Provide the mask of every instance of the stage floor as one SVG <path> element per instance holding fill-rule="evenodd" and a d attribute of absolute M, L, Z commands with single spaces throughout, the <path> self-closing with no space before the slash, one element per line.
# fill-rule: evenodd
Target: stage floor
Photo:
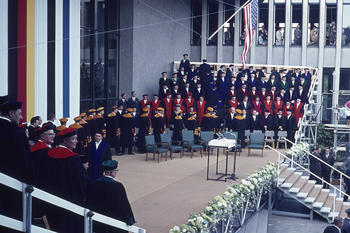
<path fill-rule="evenodd" d="M 225 191 L 226 186 L 234 181 L 228 179 L 228 182 L 212 181 L 206 181 L 207 163 L 207 153 L 201 158 L 198 151 L 191 160 L 189 153 L 185 152 L 185 155 L 181 160 L 178 153 L 174 154 L 173 160 L 163 158 L 160 163 L 152 160 L 145 162 L 145 154 L 141 154 L 118 156 L 112 157 L 119 162 L 119 171 L 117 175 L 117 179 L 124 184 L 136 219 L 136 225 L 147 230 L 148 233 L 167 233 L 175 225 L 180 225 L 185 223 L 190 213 L 197 213 L 206 206 L 207 202 L 211 200 L 216 195 Z M 236 176 L 239 178 L 236 182 L 256 171 L 270 161 L 277 162 L 277 153 L 267 149 L 264 152 L 264 157 L 261 157 L 261 150 L 253 150 L 251 156 L 247 158 L 247 149 L 243 149 L 241 156 L 237 156 Z M 210 161 L 210 173 L 212 177 L 215 172 L 216 154 L 211 156 Z M 225 158 L 221 152 L 219 159 L 219 163 L 224 170 L 224 163 Z M 229 161 L 230 166 L 228 171 L 232 171 L 232 152 Z"/>

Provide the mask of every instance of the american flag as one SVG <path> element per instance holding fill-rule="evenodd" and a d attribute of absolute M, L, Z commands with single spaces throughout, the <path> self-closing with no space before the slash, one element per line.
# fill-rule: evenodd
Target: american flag
<path fill-rule="evenodd" d="M 252 1 L 243 8 L 244 24 L 244 29 L 245 35 L 244 40 L 244 44 L 241 56 L 242 58 L 243 67 L 245 68 L 246 62 L 246 56 L 251 46 L 253 40 L 255 29 L 256 31 L 257 25 L 258 4 L 258 0 L 250 0 Z"/>

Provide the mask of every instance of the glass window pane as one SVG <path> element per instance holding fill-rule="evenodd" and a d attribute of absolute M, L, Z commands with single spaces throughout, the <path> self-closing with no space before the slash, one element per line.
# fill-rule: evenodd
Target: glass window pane
<path fill-rule="evenodd" d="M 301 28 L 302 22 L 302 5 L 300 4 L 295 4 L 293 5 L 292 6 L 292 20 L 291 31 L 292 29 L 291 37 L 291 41 L 293 45 L 301 45 L 302 37 L 302 26 Z"/>
<path fill-rule="evenodd" d="M 211 1 L 208 1 L 208 35 L 207 35 L 208 37 L 214 33 L 218 28 L 218 2 L 215 0 Z M 211 40 L 207 40 L 207 44 L 210 45 L 217 45 L 217 33 Z"/>
<path fill-rule="evenodd" d="M 275 7 L 275 23 L 274 25 L 275 39 L 274 41 L 276 46 L 282 46 L 284 45 L 285 25 L 285 4 L 276 4 Z"/>
<path fill-rule="evenodd" d="M 202 15 L 202 4 L 200 0 L 192 0 L 191 3 L 192 20 L 191 25 L 192 29 L 191 34 L 191 44 L 194 45 L 200 45 L 201 43 L 201 39 Z"/>
<path fill-rule="evenodd" d="M 326 15 L 327 13 L 326 30 L 326 45 L 333 46 L 335 46 L 336 42 L 336 26 L 337 20 L 336 22 L 337 14 L 337 9 L 336 5 L 332 5 L 334 4 L 330 5 L 327 5 L 327 10 Z"/>
<path fill-rule="evenodd" d="M 268 33 L 267 28 L 268 30 L 268 3 L 266 2 L 264 2 L 259 4 L 258 21 L 258 44 L 266 46 L 267 44 L 268 37 Z"/>
<path fill-rule="evenodd" d="M 234 26 L 235 28 L 234 21 L 234 16 L 229 22 L 224 25 L 223 44 L 226 45 L 233 45 L 234 37 Z M 235 11 L 235 7 L 234 4 L 230 4 L 226 3 L 225 5 L 224 3 L 225 16 L 224 21 L 226 22 L 232 15 Z"/>
<path fill-rule="evenodd" d="M 343 37 L 342 44 L 348 46 L 350 46 L 350 14 L 347 13 L 350 12 L 350 1 L 344 1 L 343 10 Z"/>
<path fill-rule="evenodd" d="M 340 71 L 340 85 L 339 89 L 342 90 L 350 90 L 350 69 L 348 68 L 341 68 Z"/>
<path fill-rule="evenodd" d="M 319 33 L 319 4 L 313 4 L 309 6 L 309 17 L 308 32 L 308 36 L 309 40 L 308 40 L 310 45 L 318 45 Z"/>

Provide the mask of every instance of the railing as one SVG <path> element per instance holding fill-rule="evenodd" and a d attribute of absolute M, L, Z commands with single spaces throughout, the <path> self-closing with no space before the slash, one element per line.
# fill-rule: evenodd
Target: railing
<path fill-rule="evenodd" d="M 332 166 L 325 162 L 321 159 L 314 155 L 308 151 L 303 149 L 302 147 L 301 150 L 308 154 L 310 156 L 316 159 L 326 166 L 330 168 L 334 171 L 338 172 L 340 175 L 340 191 L 342 188 L 342 183 L 343 177 L 344 177 L 350 180 L 350 176 L 347 175 L 341 171 Z M 284 138 L 286 141 L 294 145 L 296 145 L 295 143 L 291 141 L 286 138 Z"/>
<path fill-rule="evenodd" d="M 298 68 L 303 69 L 307 68 L 309 69 L 311 74 L 314 75 L 316 74 L 312 73 L 318 70 L 318 68 L 307 66 L 298 66 L 280 65 L 276 65 L 258 64 L 246 64 L 246 67 L 252 66 L 255 68 L 261 68 L 265 67 L 269 69 L 274 68 L 275 68 L 279 71 L 281 69 L 296 69 Z M 243 64 L 241 63 L 222 63 L 208 62 L 207 64 L 211 65 L 212 66 L 219 67 L 222 65 L 227 65 L 225 66 L 234 65 L 235 68 L 239 68 L 243 67 Z M 173 71 L 176 71 L 180 64 L 180 61 L 174 61 L 173 65 L 174 63 Z M 198 65 L 202 64 L 202 62 L 195 62 L 191 61 L 191 64 Z"/>
<path fill-rule="evenodd" d="M 310 103 L 313 97 L 314 87 L 315 89 L 316 83 L 317 81 L 318 83 L 318 76 L 317 78 L 318 70 L 317 68 L 312 76 L 312 78 L 310 86 L 307 97 L 308 97 L 308 102 L 304 104 L 304 112 L 303 116 L 298 122 L 298 129 L 295 134 L 295 138 L 297 142 L 301 137 L 302 133 L 302 132 L 304 128 L 304 124 L 306 124 L 307 111 Z"/>
<path fill-rule="evenodd" d="M 335 192 L 338 191 L 339 193 L 339 197 L 341 197 L 341 194 L 350 198 L 350 195 L 347 194 L 340 189 L 333 185 L 309 170 L 305 168 L 301 165 L 291 159 L 290 158 L 279 151 L 275 149 L 268 145 L 266 145 L 265 148 L 268 148 L 278 153 L 278 162 L 277 181 L 277 187 L 278 185 L 280 172 L 281 160 L 281 156 L 286 160 L 288 160 L 293 165 L 295 165 L 312 175 L 323 183 L 325 183 L 331 187 L 333 188 L 333 193 L 334 195 L 332 209 L 332 213 L 336 212 L 335 211 L 335 206 L 337 193 Z M 332 217 L 334 221 L 334 214 L 332 214 Z"/>
<path fill-rule="evenodd" d="M 92 225 L 93 227 L 93 220 L 110 226 L 119 229 L 134 233 L 146 233 L 146 230 L 135 226 L 129 226 L 125 223 L 103 215 L 99 214 L 58 197 L 27 184 L 21 182 L 13 178 L 2 173 L 0 173 L 0 184 L 4 185 L 18 191 L 23 193 L 23 220 L 21 221 L 7 217 L 3 215 L 0 215 L 0 225 L 15 230 L 30 233 L 33 229 L 33 232 L 54 232 L 34 225 L 32 225 L 32 197 L 33 197 L 69 211 L 73 213 L 84 217 L 84 233 L 93 233 Z"/>

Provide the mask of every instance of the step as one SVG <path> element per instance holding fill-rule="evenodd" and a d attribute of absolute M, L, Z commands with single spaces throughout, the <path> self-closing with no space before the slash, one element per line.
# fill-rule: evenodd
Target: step
<path fill-rule="evenodd" d="M 299 180 L 295 183 L 293 185 L 289 190 L 289 192 L 294 193 L 298 193 L 303 186 L 307 183 L 308 179 L 308 177 L 306 176 L 301 176 Z"/>
<path fill-rule="evenodd" d="M 343 202 L 342 208 L 339 214 L 340 217 L 345 218 L 347 215 L 345 212 L 346 209 L 350 208 L 350 202 Z"/>
<path fill-rule="evenodd" d="M 292 185 L 298 181 L 302 174 L 302 172 L 294 172 L 294 173 L 287 178 L 286 178 L 284 182 L 281 186 L 283 188 L 288 188 L 288 189 L 292 187 Z"/>
<path fill-rule="evenodd" d="M 281 164 L 280 165 L 280 174 L 286 169 L 290 166 L 289 165 L 284 163 L 283 163 Z"/>
<path fill-rule="evenodd" d="M 335 194 L 333 193 L 329 193 L 329 194 L 321 209 L 320 210 L 321 214 L 322 213 L 330 214 L 333 208 L 333 203 L 335 202 L 336 204 L 336 199 L 337 199 Z"/>
<path fill-rule="evenodd" d="M 311 191 L 308 195 L 306 199 L 305 200 L 306 203 L 314 203 L 315 201 L 322 189 L 322 185 L 319 184 L 315 184 Z"/>
<path fill-rule="evenodd" d="M 334 211 L 332 208 L 331 212 L 330 212 L 328 217 L 330 218 L 338 216 L 340 211 L 341 211 L 341 209 L 343 205 L 343 198 L 336 198 L 335 207 Z M 334 200 L 332 199 L 331 199 L 332 201 Z"/>
<path fill-rule="evenodd" d="M 308 195 L 311 191 L 316 183 L 316 181 L 314 180 L 308 180 L 304 186 L 302 187 L 300 191 L 297 195 L 298 198 L 307 198 Z"/>
<path fill-rule="evenodd" d="M 296 168 L 288 168 L 284 170 L 283 170 L 278 177 L 278 181 L 282 183 L 283 182 L 284 182 L 286 178 L 287 178 L 294 173 L 295 169 Z"/>
<path fill-rule="evenodd" d="M 329 191 L 331 190 L 328 189 L 322 189 L 320 193 L 318 195 L 314 203 L 313 202 L 313 207 L 315 208 L 319 208 L 323 207 L 323 206 L 327 199 L 329 195 Z"/>

